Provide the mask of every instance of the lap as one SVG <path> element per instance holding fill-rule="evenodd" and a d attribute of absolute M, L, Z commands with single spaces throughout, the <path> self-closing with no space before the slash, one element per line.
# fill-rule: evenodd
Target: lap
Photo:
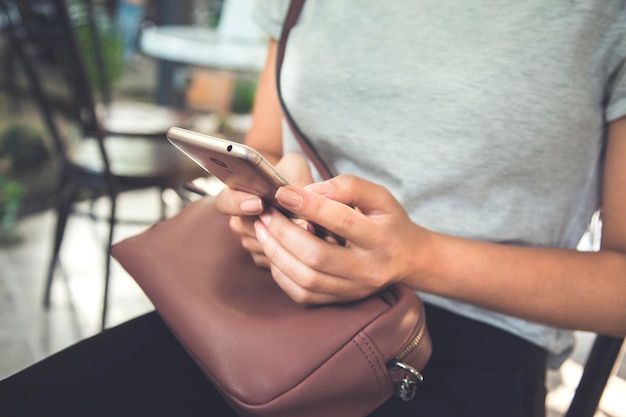
<path fill-rule="evenodd" d="M 8 415 L 123 416 L 149 415 L 154 416 L 235 416 L 155 312 L 149 313 L 77 344 L 32 366 L 0 383 L 0 402 L 3 412 L 11 411 Z M 415 399 L 407 404 L 393 397 L 370 416 L 435 416 L 439 417 L 544 416 L 545 351 L 507 333 L 433 307 L 427 307 L 427 315 L 434 348 L 432 359 L 424 372 L 425 382 L 419 389 Z"/>
<path fill-rule="evenodd" d="M 395 397 L 391 399 L 370 417 L 397 416 L 478 417 L 502 416 L 515 417 L 539 417 L 545 415 L 545 379 L 547 354 L 545 350 L 507 332 L 435 307 L 426 305 L 426 315 L 433 343 L 433 354 L 429 363 L 422 373 L 425 379 L 412 402 L 404 403 Z"/>
<path fill-rule="evenodd" d="M 229 417 L 228 408 L 193 361 L 186 353 L 156 313 L 149 313 L 92 337 L 46 359 L 0 383 L 0 408 L 12 416 L 54 415 L 73 416 L 220 416 Z"/>

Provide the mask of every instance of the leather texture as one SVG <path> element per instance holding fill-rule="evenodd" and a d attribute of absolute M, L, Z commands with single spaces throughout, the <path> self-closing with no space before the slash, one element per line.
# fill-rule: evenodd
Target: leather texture
<path fill-rule="evenodd" d="M 268 271 L 257 267 L 228 227 L 228 217 L 218 212 L 211 197 L 205 197 L 187 206 L 177 215 L 115 245 L 112 254 L 139 284 L 178 339 L 238 414 L 242 416 L 343 416 L 365 416 L 393 395 L 395 383 L 401 375 L 387 370 L 387 364 L 412 342 L 420 328 L 425 325 L 423 305 L 414 292 L 405 287 L 395 286 L 369 298 L 349 304 L 308 307 L 295 303 L 276 285 Z M 417 347 L 402 361 L 421 371 L 426 364 L 432 348 L 427 329 Z"/>

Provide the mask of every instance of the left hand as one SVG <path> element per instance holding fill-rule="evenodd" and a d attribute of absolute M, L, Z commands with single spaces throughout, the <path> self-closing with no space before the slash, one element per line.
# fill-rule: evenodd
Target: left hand
<path fill-rule="evenodd" d="M 419 261 L 428 257 L 428 240 L 430 233 L 412 222 L 401 205 L 384 187 L 351 175 L 342 175 L 325 182 L 312 184 L 304 188 L 293 186 L 282 187 L 275 195 L 283 207 L 297 215 L 317 224 L 346 239 L 346 246 L 341 246 L 317 237 L 299 227 L 275 209 L 267 210 L 255 224 L 256 234 L 270 263 L 272 274 L 279 286 L 295 301 L 304 304 L 318 304 L 344 302 L 360 299 L 374 293 L 415 273 Z"/>

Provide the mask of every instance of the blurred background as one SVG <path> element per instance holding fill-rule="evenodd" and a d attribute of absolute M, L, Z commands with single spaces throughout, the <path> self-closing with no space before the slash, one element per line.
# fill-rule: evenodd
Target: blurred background
<path fill-rule="evenodd" d="M 110 244 L 175 213 L 198 195 L 189 191 L 189 180 L 208 191 L 221 187 L 166 141 L 165 131 L 173 125 L 241 141 L 248 130 L 258 75 L 265 59 L 267 40 L 251 20 L 253 0 L 0 0 L 0 379 L 73 343 L 152 308 L 148 300 L 119 266 L 108 257 Z"/>
<path fill-rule="evenodd" d="M 164 131 L 173 125 L 242 141 L 250 124 L 250 113 L 259 72 L 264 62 L 267 40 L 250 19 L 255 0 L 0 0 L 0 237 L 0 379 L 80 340 L 153 308 L 130 277 L 109 257 L 109 244 L 139 232 L 155 222 L 174 214 L 198 196 L 188 189 L 190 179 L 209 192 L 219 186 L 179 155 L 165 140 Z M 559 371 L 549 371 L 549 416 L 565 415 L 596 335 L 578 332 L 576 352 Z M 626 366 L 618 359 L 596 416 L 626 417 Z M 593 250 L 598 245 L 592 232 L 581 243 L 581 250 Z"/>

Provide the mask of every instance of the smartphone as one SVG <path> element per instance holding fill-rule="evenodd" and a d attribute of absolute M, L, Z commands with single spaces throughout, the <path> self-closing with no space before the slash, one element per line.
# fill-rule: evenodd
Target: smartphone
<path fill-rule="evenodd" d="M 259 196 L 268 203 L 284 211 L 275 199 L 276 192 L 281 186 L 288 185 L 289 181 L 270 163 L 257 151 L 250 147 L 239 143 L 199 133 L 176 127 L 171 127 L 166 134 L 169 141 L 176 147 L 208 172 L 220 180 L 231 189 L 243 191 Z"/>
<path fill-rule="evenodd" d="M 220 180 L 231 189 L 243 191 L 256 195 L 288 216 L 295 217 L 279 204 L 275 198 L 278 188 L 289 184 L 288 180 L 269 162 L 257 151 L 250 147 L 239 143 L 191 131 L 177 127 L 171 127 L 166 134 L 169 141 L 176 147 L 209 173 Z M 318 225 L 310 223 L 314 227 L 316 235 L 323 238 L 331 237 L 341 245 L 346 244 L 344 239 L 331 233 Z"/>

